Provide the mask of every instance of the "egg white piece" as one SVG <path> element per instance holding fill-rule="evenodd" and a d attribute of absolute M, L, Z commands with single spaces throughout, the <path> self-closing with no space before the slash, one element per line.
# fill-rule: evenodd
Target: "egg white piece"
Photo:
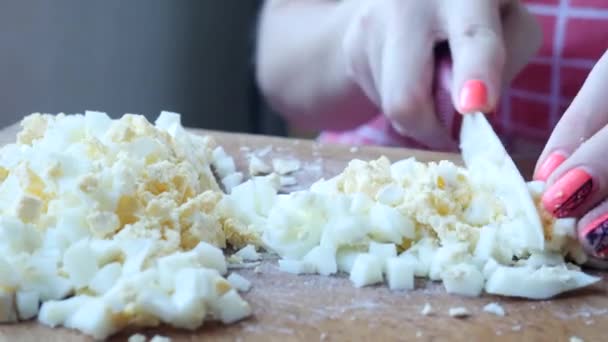
<path fill-rule="evenodd" d="M 527 266 L 519 267 L 513 267 L 499 266 L 490 276 L 485 285 L 485 290 L 487 293 L 513 297 L 520 297 L 534 299 L 547 299 L 568 291 L 597 283 L 600 278 L 587 275 L 579 271 L 570 270 L 563 265 L 557 266 L 543 266 L 539 268 L 535 268 Z"/>
<path fill-rule="evenodd" d="M 378 257 L 371 254 L 363 253 L 358 255 L 354 262 L 350 275 L 350 279 L 355 287 L 362 287 L 383 282 L 382 265 L 382 260 Z"/>
<path fill-rule="evenodd" d="M 386 277 L 388 285 L 391 290 L 413 290 L 415 286 L 415 282 L 414 273 L 415 265 L 404 258 L 393 257 L 386 260 Z"/>

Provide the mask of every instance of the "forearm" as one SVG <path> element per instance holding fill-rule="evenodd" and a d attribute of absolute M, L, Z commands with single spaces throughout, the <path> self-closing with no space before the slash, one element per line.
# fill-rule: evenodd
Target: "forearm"
<path fill-rule="evenodd" d="M 377 110 L 356 84 L 348 77 L 341 49 L 342 39 L 353 11 L 352 0 L 341 1 L 321 0 L 316 1 L 288 0 L 266 1 L 262 14 L 258 37 L 257 60 L 257 78 L 262 91 L 273 107 L 295 124 L 312 128 L 338 129 L 351 127 L 370 118 Z"/>

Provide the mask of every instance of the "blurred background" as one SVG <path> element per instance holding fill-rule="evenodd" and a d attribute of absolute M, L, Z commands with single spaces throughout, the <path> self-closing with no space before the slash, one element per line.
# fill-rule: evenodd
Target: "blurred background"
<path fill-rule="evenodd" d="M 268 109 L 255 86 L 253 64 L 256 19 L 262 0 L 128 0 L 83 1 L 79 0 L 1 0 L 0 12 L 0 127 L 10 125 L 31 112 L 68 113 L 82 112 L 87 109 L 107 112 L 114 117 L 127 113 L 144 114 L 153 120 L 161 110 L 180 112 L 186 126 L 229 131 L 284 135 L 287 131 L 282 120 Z"/>

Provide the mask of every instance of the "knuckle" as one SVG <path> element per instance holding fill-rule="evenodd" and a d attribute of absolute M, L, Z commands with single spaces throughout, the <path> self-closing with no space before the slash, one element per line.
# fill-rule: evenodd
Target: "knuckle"
<path fill-rule="evenodd" d="M 478 24 L 473 24 L 466 26 L 462 34 L 467 37 L 472 38 L 479 37 L 492 38 L 496 38 L 496 33 L 491 29 L 486 26 Z"/>
<path fill-rule="evenodd" d="M 428 94 L 421 90 L 418 89 L 413 91 L 407 92 L 403 95 L 391 97 L 384 106 L 385 114 L 389 119 L 402 122 L 402 121 L 406 121 L 415 117 L 422 111 Z"/>
<path fill-rule="evenodd" d="M 503 44 L 499 44 L 502 40 L 502 36 L 497 32 L 491 28 L 485 25 L 472 23 L 467 25 L 458 32 L 454 34 L 451 40 L 454 43 L 465 43 L 472 40 L 481 41 L 485 41 L 499 45 Z"/>

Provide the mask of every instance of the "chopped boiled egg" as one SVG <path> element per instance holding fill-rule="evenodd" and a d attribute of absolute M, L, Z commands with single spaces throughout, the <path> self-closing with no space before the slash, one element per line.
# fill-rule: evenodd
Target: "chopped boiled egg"
<path fill-rule="evenodd" d="M 564 258 L 553 260 L 551 254 L 562 253 L 576 260 L 583 260 L 584 254 L 575 240 L 575 220 L 543 220 L 546 241 L 539 241 L 539 231 L 529 228 L 537 216 L 528 205 L 538 200 L 543 187 L 539 182 L 522 185 L 511 164 L 502 166 L 517 190 L 495 184 L 499 179 L 490 177 L 477 168 L 479 160 L 468 160 L 478 170 L 474 172 L 446 161 L 424 164 L 412 158 L 391 164 L 385 157 L 369 162 L 353 159 L 341 174 L 329 180 L 318 180 L 310 189 L 279 196 L 277 186 L 264 185 L 266 202 L 256 194 L 259 180 L 251 180 L 235 188 L 225 201 L 239 231 L 260 233 L 263 247 L 284 258 L 278 262 L 281 270 L 297 274 L 308 273 L 333 274 L 339 271 L 348 273 L 355 286 L 363 286 L 384 281 L 384 273 L 390 288 L 411 287 L 412 275 L 443 281 L 448 292 L 468 296 L 479 296 L 482 291 L 535 297 L 548 296 L 588 285 L 597 280 L 573 269 L 568 270 L 572 279 L 560 286 L 552 280 L 539 277 L 526 278 L 526 274 L 518 273 L 533 290 L 522 292 L 517 285 L 509 289 L 507 278 L 502 277 L 506 269 L 517 268 L 523 261 L 530 270 L 534 267 L 565 265 Z"/>
<path fill-rule="evenodd" d="M 484 279 L 483 275 L 478 268 L 473 265 L 465 263 L 449 266 L 441 275 L 442 280 L 447 292 L 467 296 L 479 296 L 483 289 L 484 283 Z"/>
<path fill-rule="evenodd" d="M 506 313 L 504 309 L 500 304 L 494 302 L 488 304 L 483 307 L 483 311 L 486 312 L 491 313 L 497 316 L 501 316 L 502 317 L 506 315 Z"/>
<path fill-rule="evenodd" d="M 449 309 L 448 313 L 451 317 L 460 318 L 465 318 L 471 315 L 471 314 L 468 309 L 467 309 L 464 307 L 454 307 Z"/>
<path fill-rule="evenodd" d="M 429 316 L 433 314 L 433 308 L 429 303 L 425 303 L 421 311 L 421 314 L 425 316 Z"/>
<path fill-rule="evenodd" d="M 241 183 L 242 175 L 236 172 L 234 161 L 209 138 L 192 135 L 183 128 L 178 113 L 162 112 L 154 126 L 142 116 L 128 114 L 114 121 L 104 113 L 90 111 L 82 115 L 60 115 L 35 114 L 25 118 L 16 143 L 2 148 L 0 160 L 0 274 L 0 322 L 37 318 L 42 324 L 76 329 L 97 339 L 103 339 L 129 326 L 155 326 L 160 323 L 195 330 L 208 318 L 231 322 L 250 316 L 251 310 L 222 275 L 228 272 L 222 249 L 236 237 L 226 235 L 226 218 L 218 207 L 224 196 L 211 168 L 221 175 L 224 187 L 229 189 Z"/>
<path fill-rule="evenodd" d="M 260 158 L 254 155 L 251 155 L 249 161 L 249 172 L 250 176 L 257 176 L 262 175 L 269 174 L 272 172 L 272 168 L 267 164 Z"/>
<path fill-rule="evenodd" d="M 335 178 L 317 181 L 309 189 L 281 195 L 278 188 L 292 182 L 289 175 L 302 168 L 297 159 L 273 159 L 274 174 L 244 181 L 232 158 L 209 138 L 191 135 L 181 125 L 180 115 L 164 111 L 152 126 L 143 116 L 128 114 L 116 121 L 99 112 L 88 112 L 83 115 L 33 115 L 26 118 L 16 143 L 2 148 L 0 155 L 0 273 L 7 276 L 0 277 L 0 321 L 35 318 L 47 325 L 77 329 L 96 338 L 105 338 L 129 326 L 156 326 L 161 323 L 184 329 L 195 329 L 211 318 L 230 324 L 253 314 L 251 308 L 237 293 L 249 289 L 249 281 L 234 273 L 225 279 L 229 267 L 221 249 L 229 245 L 241 249 L 233 256 L 242 260 L 259 260 L 255 247 L 280 255 L 279 269 L 289 273 L 333 275 L 339 271 L 347 273 L 354 286 L 361 287 L 386 281 L 392 290 L 414 289 L 414 276 L 442 280 L 447 292 L 477 297 L 481 292 L 542 300 L 599 281 L 566 263 L 565 256 L 580 263 L 586 259 L 575 234 L 576 220 L 565 219 L 555 220 L 544 214 L 539 202 L 545 184 L 524 182 L 514 167 L 496 155 L 487 160 L 464 155 L 468 169 L 447 161 L 422 163 L 412 158 L 393 163 L 384 157 L 371 161 L 354 160 Z M 469 315 L 467 309 L 457 308 L 449 312 L 455 318 Z M 253 173 L 267 171 L 257 160 Z"/>
<path fill-rule="evenodd" d="M 134 334 L 129 337 L 127 342 L 147 342 L 147 339 L 145 335 L 141 334 Z"/>
<path fill-rule="evenodd" d="M 588 286 L 597 282 L 599 278 L 587 275 L 579 271 L 571 270 L 563 264 L 558 266 L 543 266 L 539 268 L 535 268 L 528 266 L 515 267 L 503 266 L 499 266 L 492 272 L 485 285 L 485 290 L 487 293 L 512 297 L 521 297 L 533 299 L 547 299 L 555 296 L 561 293 L 574 289 Z"/>
<path fill-rule="evenodd" d="M 301 166 L 301 162 L 296 159 L 290 159 L 276 158 L 272 160 L 272 165 L 274 172 L 282 176 L 290 174 L 300 170 Z"/>
<path fill-rule="evenodd" d="M 247 245 L 235 253 L 235 255 L 239 257 L 244 261 L 257 261 L 261 259 L 260 255 L 256 250 L 255 246 L 251 245 Z"/>
<path fill-rule="evenodd" d="M 280 259 L 279 262 L 279 269 L 284 272 L 295 274 L 312 274 L 316 272 L 316 266 L 306 261 L 293 260 L 285 259 Z"/>
<path fill-rule="evenodd" d="M 231 285 L 231 286 L 239 291 L 244 292 L 248 292 L 251 288 L 251 282 L 245 278 L 236 273 L 233 273 L 228 276 L 227 280 Z"/>
<path fill-rule="evenodd" d="M 404 258 L 392 257 L 386 260 L 386 276 L 388 285 L 391 290 L 414 290 L 414 273 L 415 265 Z"/>
<path fill-rule="evenodd" d="M 382 259 L 375 255 L 364 253 L 357 256 L 353 264 L 350 276 L 351 281 L 355 287 L 362 287 L 383 282 L 382 265 Z"/>

